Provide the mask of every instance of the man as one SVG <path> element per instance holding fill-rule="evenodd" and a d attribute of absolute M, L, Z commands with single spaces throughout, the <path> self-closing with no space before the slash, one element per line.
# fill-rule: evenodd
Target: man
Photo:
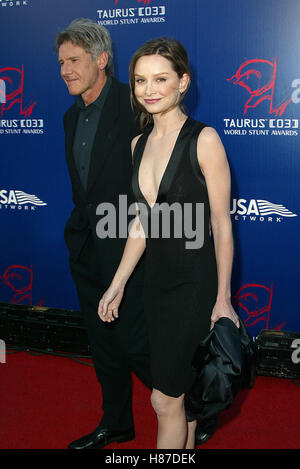
<path fill-rule="evenodd" d="M 117 237 L 98 238 L 96 228 L 100 218 L 95 212 L 100 203 L 112 203 L 116 209 L 116 221 L 119 220 L 118 203 L 120 194 L 127 197 L 128 206 L 134 202 L 130 191 L 132 166 L 130 141 L 139 131 L 131 109 L 129 87 L 117 81 L 113 76 L 113 56 L 110 36 L 107 29 L 88 19 L 79 19 L 74 21 L 56 37 L 56 48 L 61 69 L 61 75 L 71 95 L 78 96 L 77 100 L 64 115 L 66 158 L 71 181 L 74 207 L 65 229 L 65 240 L 70 253 L 70 268 L 87 328 L 96 374 L 102 389 L 102 402 L 103 416 L 97 428 L 91 433 L 71 443 L 69 449 L 100 449 L 112 442 L 128 441 L 134 438 L 134 433 L 131 403 L 131 369 L 147 386 L 151 387 L 148 347 L 142 304 L 143 272 L 143 260 L 137 267 L 128 282 L 119 312 L 120 319 L 109 324 L 101 322 L 97 312 L 100 299 L 110 284 L 122 256 L 126 238 L 118 238 L 119 229 L 115 226 Z M 196 434 L 197 444 L 205 443 L 215 430 L 198 428 Z"/>
<path fill-rule="evenodd" d="M 119 195 L 127 196 L 128 207 L 133 201 L 130 192 L 132 164 L 130 144 L 132 139 L 138 132 L 130 103 L 129 87 L 113 78 L 113 59 L 110 35 L 105 28 L 85 18 L 74 21 L 56 37 L 56 47 L 61 68 L 61 75 L 71 95 L 78 96 L 77 100 L 67 111 L 64 117 L 66 156 L 72 187 L 74 207 L 65 229 L 65 240 L 70 253 L 70 268 L 87 328 L 96 374 L 102 388 L 103 416 L 99 425 L 92 433 L 77 440 L 69 445 L 70 449 L 101 448 L 114 441 L 128 441 L 134 438 L 134 433 L 131 403 L 131 369 L 146 385 L 151 386 L 147 341 L 142 304 L 143 262 L 138 266 L 128 287 L 120 311 L 120 319 L 117 323 L 103 324 L 97 313 L 99 300 L 109 285 L 121 258 L 126 239 L 118 237 L 118 225 L 116 229 L 117 237 L 98 238 L 96 231 L 96 225 L 100 218 L 95 212 L 100 203 L 112 203 L 116 209 L 116 221 L 119 219 L 118 207 Z"/>

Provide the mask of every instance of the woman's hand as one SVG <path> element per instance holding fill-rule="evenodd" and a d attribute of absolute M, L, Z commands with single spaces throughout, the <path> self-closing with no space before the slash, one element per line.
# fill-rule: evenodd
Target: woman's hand
<path fill-rule="evenodd" d="M 124 288 L 120 286 L 111 284 L 111 285 L 102 297 L 99 303 L 98 310 L 98 314 L 100 318 L 103 322 L 110 322 L 115 320 L 118 316 L 118 309 L 122 299 L 124 291 Z"/>
<path fill-rule="evenodd" d="M 230 300 L 217 300 L 212 312 L 211 319 L 211 325 L 210 329 L 213 329 L 215 323 L 222 317 L 226 317 L 232 320 L 237 327 L 239 328 L 240 326 L 239 319 L 232 306 Z"/>

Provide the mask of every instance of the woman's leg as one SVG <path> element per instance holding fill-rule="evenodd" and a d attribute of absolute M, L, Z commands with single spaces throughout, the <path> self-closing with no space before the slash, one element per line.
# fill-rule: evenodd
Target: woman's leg
<path fill-rule="evenodd" d="M 188 434 L 188 425 L 186 419 L 184 404 L 184 394 L 176 398 L 168 396 L 155 389 L 152 390 L 151 401 L 152 405 L 157 415 L 158 421 L 157 449 L 184 449 L 187 442 Z M 192 437 L 192 427 L 191 430 L 190 440 Z M 193 444 L 190 441 L 189 444 Z"/>
<path fill-rule="evenodd" d="M 197 420 L 190 422 L 188 422 L 188 432 L 187 439 L 185 447 L 185 449 L 194 449 L 195 447 L 195 433 L 197 425 Z"/>

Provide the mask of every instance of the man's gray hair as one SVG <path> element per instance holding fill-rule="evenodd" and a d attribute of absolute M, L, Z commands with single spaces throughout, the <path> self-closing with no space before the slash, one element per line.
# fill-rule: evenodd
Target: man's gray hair
<path fill-rule="evenodd" d="M 58 55 L 59 48 L 63 43 L 68 41 L 83 48 L 88 53 L 90 54 L 95 61 L 98 55 L 106 51 L 108 55 L 108 62 L 106 68 L 106 76 L 113 76 L 113 58 L 112 43 L 109 31 L 104 27 L 89 19 L 84 18 L 80 18 L 72 21 L 64 30 L 60 32 L 56 38 L 55 48 Z"/>

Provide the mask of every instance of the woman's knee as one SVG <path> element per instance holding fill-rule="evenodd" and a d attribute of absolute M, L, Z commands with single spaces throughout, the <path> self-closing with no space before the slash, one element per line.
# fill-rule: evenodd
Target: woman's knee
<path fill-rule="evenodd" d="M 177 411 L 181 411 L 183 407 L 183 395 L 177 398 L 172 397 L 166 395 L 159 391 L 154 389 L 151 395 L 151 403 L 153 408 L 158 416 L 162 417 L 166 417 L 173 414 Z"/>

